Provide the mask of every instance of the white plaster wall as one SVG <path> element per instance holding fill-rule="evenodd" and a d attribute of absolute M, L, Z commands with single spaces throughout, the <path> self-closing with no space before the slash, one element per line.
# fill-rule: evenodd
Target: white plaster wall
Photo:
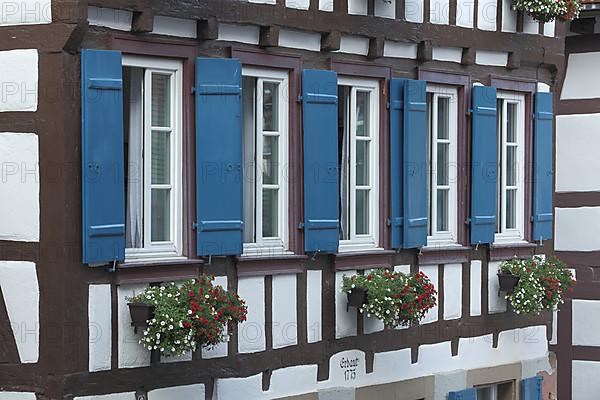
<path fill-rule="evenodd" d="M 0 200 L 0 240 L 35 242 L 39 241 L 40 236 L 39 173 L 39 147 L 37 134 L 31 133 L 14 133 L 0 132 Z"/>
<path fill-rule="evenodd" d="M 580 208 L 555 208 L 555 251 L 591 251 L 600 250 L 600 207 L 582 207 Z"/>
<path fill-rule="evenodd" d="M 256 277 L 240 278 L 238 284 L 238 295 L 245 300 L 248 308 L 247 321 L 239 324 L 238 335 L 238 348 L 240 353 L 249 353 L 262 351 L 266 350 L 265 324 L 265 296 L 264 277 L 260 276 Z"/>
<path fill-rule="evenodd" d="M 396 0 L 391 0 L 389 1 L 376 1 L 375 4 L 374 15 L 380 17 L 389 18 L 394 19 L 395 17 Z"/>
<path fill-rule="evenodd" d="M 428 276 L 431 282 L 439 293 L 438 270 L 438 265 L 432 265 L 430 266 L 421 266 L 419 270 Z M 421 323 L 424 324 L 434 322 L 438 320 L 438 310 L 439 298 L 438 298 L 436 306 L 429 310 L 425 317 Z"/>
<path fill-rule="evenodd" d="M 475 6 L 473 0 L 457 0 L 456 25 L 462 27 L 468 28 L 472 28 L 474 24 Z"/>
<path fill-rule="evenodd" d="M 434 24 L 449 24 L 449 13 L 450 9 L 449 0 L 430 0 L 430 22 Z"/>
<path fill-rule="evenodd" d="M 92 6 L 88 6 L 88 21 L 91 26 L 100 26 L 123 31 L 131 31 L 133 14 L 131 11 L 108 8 L 104 8 Z"/>
<path fill-rule="evenodd" d="M 307 273 L 307 332 L 308 342 L 311 343 L 317 342 L 322 340 L 322 272 L 319 270 L 309 270 Z"/>
<path fill-rule="evenodd" d="M 513 4 L 512 0 L 503 0 L 502 5 L 502 32 L 516 32 L 517 18 L 517 13 L 512 7 Z"/>
<path fill-rule="evenodd" d="M 10 0 L 0 0 L 0 10 L 3 10 L 0 14 L 0 26 L 19 25 L 42 24 L 47 24 L 52 22 L 51 0 L 22 0 L 18 1 Z"/>
<path fill-rule="evenodd" d="M 540 92 L 550 92 L 550 87 L 548 84 L 541 82 L 537 82 L 537 91 Z"/>
<path fill-rule="evenodd" d="M 202 384 L 193 384 L 195 385 L 178 386 L 174 387 L 164 388 L 153 390 L 148 392 L 148 400 L 162 400 L 185 399 L 194 399 L 203 400 L 205 397 L 205 386 Z"/>
<path fill-rule="evenodd" d="M 590 361 L 583 361 L 573 360 L 572 365 L 572 400 L 597 400 L 600 389 L 600 379 L 597 378 L 600 376 L 600 362 Z"/>
<path fill-rule="evenodd" d="M 289 274 L 287 275 L 276 275 L 272 277 L 272 325 L 273 348 L 279 348 L 297 344 L 298 323 L 297 318 L 297 278 L 295 274 Z"/>
<path fill-rule="evenodd" d="M 482 30 L 494 31 L 496 30 L 497 0 L 480 0 L 478 3 L 478 28 Z"/>
<path fill-rule="evenodd" d="M 185 19 L 163 16 L 155 16 L 154 19 L 153 29 L 152 33 L 170 36 L 193 38 L 197 38 L 197 24 L 195 20 L 189 19 Z"/>
<path fill-rule="evenodd" d="M 535 21 L 532 17 L 526 14 L 524 15 L 523 28 L 523 32 L 526 33 L 533 34 L 537 34 L 539 31 L 539 22 Z"/>
<path fill-rule="evenodd" d="M 506 67 L 508 60 L 508 53 L 504 52 L 489 51 L 481 50 L 476 50 L 476 58 L 475 62 L 480 65 L 497 66 Z"/>
<path fill-rule="evenodd" d="M 401 58 L 416 59 L 417 53 L 417 45 L 412 43 L 405 43 L 389 41 L 384 41 L 384 56 L 386 57 Z"/>
<path fill-rule="evenodd" d="M 597 172 L 600 168 L 600 159 L 596 150 L 600 147 L 600 114 L 580 114 L 576 115 L 561 115 L 556 117 L 556 191 L 600 191 L 600 176 Z"/>
<path fill-rule="evenodd" d="M 35 393 L 29 392 L 0 392 L 0 400 L 36 400 L 37 398 Z"/>
<path fill-rule="evenodd" d="M 597 66 L 600 65 L 600 52 L 591 52 L 589 53 L 577 53 L 569 55 L 565 78 L 561 95 L 561 99 L 565 100 L 572 99 L 600 98 L 600 85 L 590 84 L 588 77 L 593 76 L 597 73 Z"/>
<path fill-rule="evenodd" d="M 215 346 L 211 347 L 204 347 L 202 350 L 202 358 L 205 359 L 224 357 L 228 356 L 228 343 L 220 343 Z M 213 285 L 217 285 L 223 287 L 226 291 L 228 288 L 228 281 L 227 276 L 216 276 L 214 282 L 213 280 Z"/>
<path fill-rule="evenodd" d="M 340 43 L 340 48 L 337 52 L 363 55 L 367 55 L 369 47 L 369 39 L 364 37 L 354 36 L 348 36 L 342 35 Z"/>
<path fill-rule="evenodd" d="M 449 393 L 464 390 L 467 386 L 467 371 L 462 370 L 458 371 L 446 372 L 435 375 L 434 390 L 434 400 L 447 400 Z"/>
<path fill-rule="evenodd" d="M 294 48 L 313 51 L 320 51 L 321 41 L 321 35 L 318 33 L 305 32 L 285 29 L 281 29 L 279 36 L 279 46 L 284 47 Z"/>
<path fill-rule="evenodd" d="M 367 1 L 363 0 L 347 0 L 348 2 L 348 12 L 349 14 L 360 15 L 366 15 L 367 13 Z"/>
<path fill-rule="evenodd" d="M 319 0 L 319 10 L 322 11 L 332 12 L 333 10 L 333 0 Z"/>
<path fill-rule="evenodd" d="M 552 313 L 553 314 L 552 321 L 552 334 L 551 338 L 549 342 L 550 345 L 555 345 L 557 344 L 558 336 L 558 332 L 557 334 L 558 328 L 558 309 L 554 309 Z"/>
<path fill-rule="evenodd" d="M 432 52 L 432 56 L 433 60 L 450 62 L 461 63 L 462 59 L 462 48 L 452 47 L 433 47 Z"/>
<path fill-rule="evenodd" d="M 265 393 L 265 397 L 274 399 L 303 394 L 314 391 L 317 383 L 317 379 L 318 365 L 301 365 L 292 367 L 274 370 L 272 373 L 269 391 Z"/>
<path fill-rule="evenodd" d="M 394 272 L 408 274 L 406 275 L 410 274 L 410 265 L 396 265 L 398 266 L 394 266 Z"/>
<path fill-rule="evenodd" d="M 462 264 L 445 264 L 443 269 L 444 273 L 444 320 L 459 319 L 462 315 Z"/>
<path fill-rule="evenodd" d="M 89 371 L 93 372 L 111 369 L 112 336 L 111 289 L 111 284 L 91 284 L 89 287 L 88 313 L 89 317 Z"/>
<path fill-rule="evenodd" d="M 600 346 L 600 319 L 596 317 L 600 314 L 600 301 L 590 300 L 584 300 L 572 299 L 572 317 L 573 321 L 572 328 L 572 345 L 589 346 Z"/>
<path fill-rule="evenodd" d="M 25 49 L 21 50 L 0 51 L 0 71 L 2 95 L 3 97 L 0 103 L 0 112 L 18 111 L 19 112 L 30 112 L 37 111 L 38 99 L 38 52 L 34 49 Z"/>
<path fill-rule="evenodd" d="M 131 319 L 127 299 L 136 295 L 144 291 L 148 285 L 144 284 L 129 284 L 119 286 L 117 290 L 118 302 L 118 364 L 119 368 L 132 368 L 146 366 L 150 365 L 150 352 L 143 346 L 139 342 L 143 335 L 142 329 L 138 329 L 138 333 L 134 334 L 134 329 L 131 325 Z"/>
<path fill-rule="evenodd" d="M 262 390 L 262 373 L 250 377 L 240 378 L 217 379 L 215 382 L 215 387 L 214 391 L 216 399 L 264 399 L 264 393 Z"/>
<path fill-rule="evenodd" d="M 121 393 L 116 393 L 104 395 L 85 396 L 79 397 L 75 397 L 74 400 L 133 400 L 135 397 L 135 392 L 125 392 Z"/>
<path fill-rule="evenodd" d="M 505 293 L 498 293 L 499 287 L 499 281 L 497 275 L 500 262 L 488 262 L 488 313 L 497 313 L 506 312 L 507 308 L 507 302 L 505 298 Z"/>
<path fill-rule="evenodd" d="M 482 264 L 480 260 L 471 260 L 470 279 L 470 316 L 478 316 L 482 314 L 481 306 L 482 280 Z"/>
<path fill-rule="evenodd" d="M 353 307 L 347 307 L 347 295 L 341 292 L 341 290 L 343 283 L 343 276 L 351 276 L 356 274 L 356 271 L 336 272 L 335 290 L 336 296 L 336 338 L 340 338 L 350 336 L 355 336 L 357 333 L 357 328 L 356 324 L 357 320 L 357 310 Z"/>
<path fill-rule="evenodd" d="M 408 22 L 419 23 L 423 23 L 424 19 L 424 0 L 405 0 L 405 20 Z"/>
<path fill-rule="evenodd" d="M 238 42 L 250 44 L 258 44 L 259 40 L 260 32 L 259 27 L 250 25 L 246 25 L 228 24 L 220 23 L 218 29 L 218 40 L 227 41 Z"/>
<path fill-rule="evenodd" d="M 366 315 L 363 316 L 364 320 L 364 330 L 365 334 L 369 334 L 381 331 L 384 329 L 384 325 L 382 321 L 373 316 L 369 317 Z"/>
<path fill-rule="evenodd" d="M 555 36 L 555 21 L 553 21 L 544 24 L 544 36 L 553 37 Z"/>
<path fill-rule="evenodd" d="M 308 10 L 310 5 L 310 0 L 286 0 L 286 7 L 297 9 Z"/>
<path fill-rule="evenodd" d="M 39 301 L 40 295 L 36 267 L 36 263 L 17 261 L 0 261 L 0 285 L 14 337 L 17 347 L 21 363 L 37 363 L 39 358 L 39 340 L 40 332 Z"/>
<path fill-rule="evenodd" d="M 368 378 L 366 372 L 366 357 L 364 352 L 360 350 L 350 350 L 335 354 L 330 358 L 329 379 L 325 382 L 320 384 L 320 388 L 337 387 L 345 387 L 362 386 L 368 383 Z M 345 372 L 349 370 L 353 371 L 356 375 L 352 379 L 348 379 L 348 375 Z M 350 361 L 351 363 L 349 367 L 342 367 L 343 364 L 348 365 L 345 361 Z"/>

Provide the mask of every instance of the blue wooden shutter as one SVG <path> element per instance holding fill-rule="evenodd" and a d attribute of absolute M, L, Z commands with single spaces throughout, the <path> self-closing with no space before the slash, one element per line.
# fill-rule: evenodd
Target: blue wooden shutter
<path fill-rule="evenodd" d="M 542 400 L 542 385 L 543 377 L 539 376 L 529 378 L 521 381 L 521 400 Z"/>
<path fill-rule="evenodd" d="M 534 147 L 534 194 L 533 225 L 534 239 L 535 241 L 548 239 L 552 238 L 553 229 L 552 225 L 553 217 L 552 198 L 553 184 L 553 148 L 552 142 L 553 124 L 553 97 L 551 93 L 544 93 L 540 92 L 535 95 L 535 124 Z"/>
<path fill-rule="evenodd" d="M 497 171 L 498 167 L 497 152 L 498 147 L 497 116 L 497 93 L 495 87 L 475 86 L 472 92 L 473 99 L 472 116 L 472 178 L 471 201 L 471 244 L 493 243 L 496 230 L 497 206 Z"/>
<path fill-rule="evenodd" d="M 426 245 L 427 240 L 428 214 L 427 192 L 428 188 L 427 165 L 427 137 L 428 133 L 427 122 L 427 106 L 426 81 L 406 80 L 404 88 L 403 170 L 403 207 L 404 222 L 403 227 L 403 248 L 414 248 Z"/>
<path fill-rule="evenodd" d="M 302 86 L 304 145 L 304 227 L 305 252 L 337 253 L 339 243 L 339 201 L 338 140 L 337 101 L 337 75 L 334 71 L 314 70 L 304 70 Z"/>
<path fill-rule="evenodd" d="M 115 261 L 123 261 L 125 256 L 124 138 L 123 119 L 123 88 L 121 52 L 115 51 L 83 50 L 81 55 L 82 75 L 82 212 L 83 262 L 87 264 L 104 264 Z"/>
<path fill-rule="evenodd" d="M 456 392 L 450 392 L 448 395 L 448 400 L 477 400 L 477 390 L 474 388 L 470 388 L 465 390 Z"/>
<path fill-rule="evenodd" d="M 394 78 L 390 82 L 390 169 L 391 195 L 391 214 L 389 222 L 391 226 L 391 248 L 398 249 L 402 247 L 403 229 L 403 198 L 402 175 L 402 148 L 403 122 L 404 118 L 403 111 L 403 99 L 404 85 L 407 80 Z"/>
<path fill-rule="evenodd" d="M 241 100 L 242 70 L 240 62 L 235 59 L 214 59 L 198 58 L 196 66 L 196 151 L 197 163 L 196 167 L 197 225 L 197 252 L 198 256 L 223 255 L 238 255 L 242 253 L 243 245 L 243 191 L 242 158 L 242 104 Z"/>

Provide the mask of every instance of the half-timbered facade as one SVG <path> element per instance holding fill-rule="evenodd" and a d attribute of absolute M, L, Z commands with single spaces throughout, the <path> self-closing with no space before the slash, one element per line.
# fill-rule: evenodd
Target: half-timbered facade
<path fill-rule="evenodd" d="M 564 25 L 539 23 L 512 11 L 510 0 L 255 0 L 251 1 L 91 0 L 30 0 L 21 2 L 0 1 L 0 77 L 2 84 L 0 115 L 0 398 L 37 399 L 426 399 L 528 400 L 541 398 L 543 375 L 545 396 L 554 391 L 555 370 L 547 346 L 554 334 L 551 315 L 519 316 L 508 310 L 495 275 L 502 260 L 553 252 L 553 94 L 560 85 L 564 53 Z M 141 346 L 131 324 L 126 300 L 149 285 L 192 278 L 202 273 L 215 274 L 216 283 L 238 292 L 248 303 L 248 321 L 235 328 L 231 342 L 175 359 L 163 358 Z M 426 273 L 437 287 L 438 304 L 418 327 L 391 329 L 347 306 L 341 287 L 342 277 L 375 268 Z M 577 240 L 570 236 L 560 243 L 558 220 L 556 247 Z"/>

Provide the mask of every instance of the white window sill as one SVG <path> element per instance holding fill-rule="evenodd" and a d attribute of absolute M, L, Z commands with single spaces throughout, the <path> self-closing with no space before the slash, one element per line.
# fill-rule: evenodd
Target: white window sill
<path fill-rule="evenodd" d="M 434 236 L 427 236 L 427 244 L 423 248 L 423 250 L 435 250 L 451 248 L 457 248 L 464 247 L 460 244 L 458 244 L 454 238 L 438 238 Z"/>
<path fill-rule="evenodd" d="M 494 238 L 494 245 L 498 245 L 502 246 L 509 245 L 519 245 L 528 244 L 530 243 L 525 240 L 524 240 L 522 236 L 518 235 L 510 235 L 496 234 Z"/>
<path fill-rule="evenodd" d="M 169 251 L 165 252 L 161 251 L 154 251 L 147 249 L 126 249 L 125 260 L 124 264 L 136 264 L 144 262 L 163 262 L 184 261 L 189 259 L 174 251 Z"/>
<path fill-rule="evenodd" d="M 243 253 L 239 258 L 270 258 L 282 256 L 287 256 L 294 255 L 293 251 L 289 251 L 286 247 L 279 243 L 273 244 L 243 243 Z"/>
<path fill-rule="evenodd" d="M 340 241 L 338 252 L 339 253 L 365 252 L 367 251 L 370 252 L 385 251 L 385 249 L 378 247 L 377 243 L 373 241 L 366 241 L 362 242 L 358 241 Z"/>

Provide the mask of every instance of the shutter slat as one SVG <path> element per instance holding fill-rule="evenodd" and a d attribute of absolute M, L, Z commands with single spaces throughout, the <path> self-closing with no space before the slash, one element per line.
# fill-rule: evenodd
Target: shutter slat
<path fill-rule="evenodd" d="M 535 119 L 534 124 L 535 128 L 534 141 L 534 197 L 533 228 L 535 241 L 542 240 L 551 239 L 553 232 L 552 224 L 553 218 L 552 198 L 553 164 L 553 152 L 552 148 L 553 134 L 553 97 L 551 93 L 544 93 L 540 92 L 535 95 Z"/>
<path fill-rule="evenodd" d="M 235 59 L 214 59 L 198 58 L 196 65 L 196 147 L 197 162 L 196 177 L 197 216 L 198 220 L 197 237 L 197 254 L 201 256 L 222 255 L 240 255 L 243 249 L 243 187 L 242 164 L 242 104 L 241 100 L 242 70 L 240 62 Z"/>
<path fill-rule="evenodd" d="M 91 265 L 104 264 L 116 261 L 124 261 L 125 255 L 124 137 L 123 120 L 123 89 L 121 53 L 117 51 L 86 50 L 82 51 L 82 200 L 83 262 Z"/>
<path fill-rule="evenodd" d="M 521 381 L 521 400 L 542 400 L 542 387 L 543 377 L 539 376 L 528 378 Z"/>
<path fill-rule="evenodd" d="M 470 388 L 462 391 L 452 392 L 451 391 L 448 395 L 448 400 L 477 400 L 477 390 L 474 388 Z"/>
<path fill-rule="evenodd" d="M 338 143 L 337 100 L 337 75 L 334 71 L 314 70 L 304 70 L 302 86 L 304 145 L 304 236 L 306 252 L 335 253 L 339 246 L 339 197 Z"/>
<path fill-rule="evenodd" d="M 406 80 L 394 78 L 390 82 L 390 172 L 391 194 L 391 215 L 390 219 L 391 229 L 391 248 L 398 249 L 402 247 L 403 229 L 403 212 L 402 161 L 402 152 L 404 109 L 404 87 Z"/>
<path fill-rule="evenodd" d="M 403 248 L 414 248 L 425 246 L 427 242 L 428 209 L 427 198 L 427 136 L 428 132 L 427 125 L 427 106 L 426 81 L 406 80 L 404 88 L 404 100 L 403 143 L 403 214 L 405 222 L 403 229 Z"/>
<path fill-rule="evenodd" d="M 472 92 L 473 97 L 472 128 L 472 173 L 471 206 L 471 244 L 493 243 L 496 229 L 497 211 L 497 151 L 498 147 L 497 116 L 497 93 L 495 87 L 475 86 Z"/>

